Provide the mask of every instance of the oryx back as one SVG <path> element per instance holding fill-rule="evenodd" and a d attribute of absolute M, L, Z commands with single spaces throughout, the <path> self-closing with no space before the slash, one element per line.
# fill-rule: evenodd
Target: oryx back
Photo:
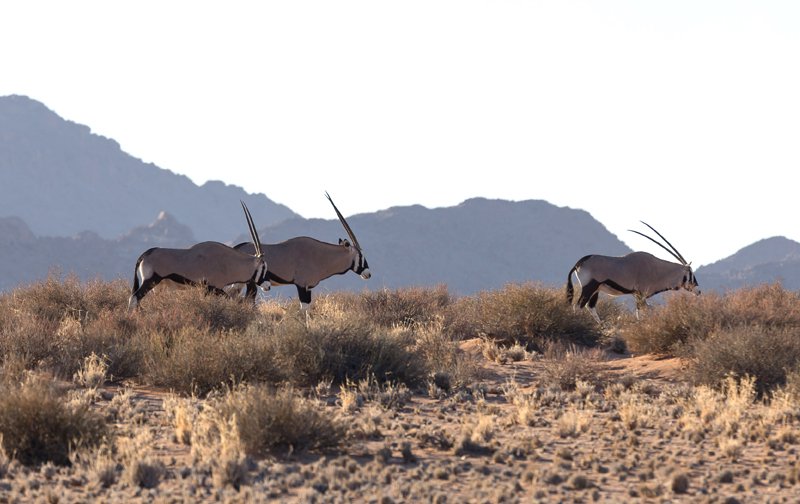
<path fill-rule="evenodd" d="M 229 285 L 251 281 L 259 274 L 258 268 L 260 259 L 252 255 L 237 251 L 221 243 L 209 241 L 197 244 L 187 249 L 156 248 L 148 250 L 142 257 L 137 268 L 137 274 L 141 279 L 156 276 L 161 279 L 166 279 L 185 284 L 204 284 L 216 289 L 222 289 Z"/>
<path fill-rule="evenodd" d="M 277 244 L 262 244 L 262 249 L 269 266 L 268 276 L 272 285 L 286 285 L 293 284 L 306 288 L 313 288 L 323 280 L 337 274 L 343 274 L 352 269 L 359 259 L 359 253 L 353 246 L 339 245 L 324 242 L 308 237 L 296 237 Z M 236 246 L 237 250 L 249 253 L 254 249 L 251 243 L 243 243 Z"/>

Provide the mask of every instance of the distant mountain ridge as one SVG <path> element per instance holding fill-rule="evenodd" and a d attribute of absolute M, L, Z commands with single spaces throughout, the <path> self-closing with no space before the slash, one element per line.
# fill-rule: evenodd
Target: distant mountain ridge
<path fill-rule="evenodd" d="M 252 212 L 258 212 L 260 225 L 264 226 L 298 216 L 285 206 L 274 203 L 262 194 L 248 194 L 241 188 L 213 180 L 199 187 L 186 177 L 141 161 L 122 151 L 116 141 L 91 133 L 89 127 L 64 120 L 39 102 L 23 96 L 0 96 L 0 217 L 16 216 L 21 218 L 37 236 L 70 236 L 88 229 L 107 239 L 112 239 L 152 220 L 163 211 L 170 213 L 180 222 L 190 227 L 198 240 L 228 240 L 246 228 L 238 200 L 245 200 Z"/>
<path fill-rule="evenodd" d="M 780 282 L 783 287 L 793 290 L 800 290 L 800 243 L 783 237 L 771 237 L 757 242 L 741 249 L 731 256 L 711 264 L 698 268 L 696 273 L 699 280 L 717 290 L 730 290 L 766 282 Z"/>
<path fill-rule="evenodd" d="M 248 195 L 240 188 L 213 181 L 198 187 L 188 179 L 129 156 L 112 140 L 92 134 L 88 128 L 60 118 L 40 103 L 22 96 L 0 97 L 0 291 L 46 278 L 49 272 L 74 273 L 80 278 L 131 279 L 136 258 L 149 247 L 184 247 L 208 239 L 233 243 L 250 239 L 237 199 L 246 200 L 264 242 L 272 243 L 303 235 L 334 243 L 346 234 L 331 208 L 331 219 L 305 219 L 262 195 Z M 429 209 L 419 205 L 392 208 L 347 217 L 365 252 L 374 277 L 365 282 L 351 272 L 322 282 L 316 292 L 445 285 L 455 294 L 469 294 L 513 283 L 533 281 L 552 286 L 563 286 L 570 267 L 586 254 L 623 255 L 631 250 L 587 212 L 533 200 L 516 202 L 475 197 L 452 207 Z M 779 236 L 754 243 L 729 257 L 697 269 L 701 290 L 722 290 L 779 280 L 786 288 L 800 290 L 800 244 Z M 292 288 L 274 290 L 293 297 Z"/>
<path fill-rule="evenodd" d="M 352 274 L 334 277 L 324 283 L 323 288 L 337 289 L 388 288 L 445 284 L 454 292 L 464 294 L 500 287 L 509 282 L 535 281 L 553 285 L 563 284 L 572 265 L 589 250 L 612 255 L 628 253 L 630 249 L 585 211 L 555 206 L 544 201 L 532 200 L 517 202 L 479 198 L 473 198 L 453 207 L 429 209 L 418 205 L 391 208 L 378 212 L 354 215 L 346 218 L 363 248 L 372 272 L 372 278 L 366 282 Z M 333 243 L 347 236 L 339 220 L 309 220 L 291 219 L 258 231 L 263 242 L 275 243 L 294 236 L 305 235 Z M 248 237 L 242 233 L 237 240 L 248 241 Z"/>

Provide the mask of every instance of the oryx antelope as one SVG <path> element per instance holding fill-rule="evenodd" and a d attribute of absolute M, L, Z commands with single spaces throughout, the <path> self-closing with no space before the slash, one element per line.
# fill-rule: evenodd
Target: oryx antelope
<path fill-rule="evenodd" d="M 269 265 L 267 277 L 271 285 L 279 286 L 292 284 L 296 286 L 302 310 L 307 313 L 311 300 L 311 290 L 322 281 L 334 275 L 343 274 L 351 270 L 365 279 L 369 279 L 371 275 L 366 258 L 351 228 L 326 191 L 325 195 L 330 202 L 350 239 L 340 239 L 338 244 L 324 242 L 305 236 L 291 238 L 281 243 L 260 245 Z M 254 281 L 247 284 L 246 296 L 255 300 L 256 291 Z M 233 247 L 248 253 L 253 251 L 253 244 L 246 242 Z"/>
<path fill-rule="evenodd" d="M 648 306 L 645 300 L 663 291 L 684 289 L 699 295 L 698 283 L 690 265 L 668 240 L 647 223 L 642 222 L 662 239 L 666 245 L 639 231 L 629 230 L 654 242 L 672 255 L 680 263 L 675 263 L 660 259 L 647 252 L 634 252 L 621 257 L 598 255 L 588 255 L 580 259 L 569 272 L 566 287 L 566 298 L 569 303 L 573 304 L 573 293 L 572 276 L 574 272 L 581 290 L 577 305 L 581 308 L 586 306 L 596 321 L 601 323 L 596 308 L 599 292 L 603 292 L 613 296 L 631 294 L 635 297 L 637 319 L 641 310 Z"/>
<path fill-rule="evenodd" d="M 257 286 L 266 281 L 267 273 L 267 264 L 262 252 L 257 232 L 248 209 L 242 200 L 242 205 L 253 242 L 253 253 L 247 253 L 218 242 L 211 241 L 201 242 L 187 249 L 152 248 L 144 252 L 136 262 L 132 293 L 129 299 L 129 309 L 135 307 L 145 295 L 163 280 L 170 280 L 179 284 L 202 285 L 210 292 L 223 294 L 226 287 L 237 284 L 244 284 Z"/>

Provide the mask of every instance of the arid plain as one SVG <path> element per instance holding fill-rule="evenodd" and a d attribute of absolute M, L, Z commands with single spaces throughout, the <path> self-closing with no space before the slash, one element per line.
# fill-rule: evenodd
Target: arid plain
<path fill-rule="evenodd" d="M 798 493 L 800 417 L 798 374 L 800 299 L 777 284 L 704 297 L 673 295 L 638 321 L 620 303 L 601 302 L 602 326 L 565 305 L 562 292 L 527 283 L 463 298 L 450 297 L 445 287 L 319 296 L 307 325 L 293 302 L 265 301 L 256 308 L 193 290 L 155 293 L 134 314 L 125 311 L 126 285 L 53 279 L 0 296 L 0 347 L 3 357 L 0 433 L 4 436 L 0 461 L 0 502 L 531 502 L 794 502 Z"/>

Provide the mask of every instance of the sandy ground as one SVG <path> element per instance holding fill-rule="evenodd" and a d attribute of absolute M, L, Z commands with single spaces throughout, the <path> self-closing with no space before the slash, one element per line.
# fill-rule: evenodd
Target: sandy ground
<path fill-rule="evenodd" d="M 203 460 L 194 460 L 189 446 L 178 443 L 162 405 L 168 391 L 130 385 L 131 403 L 141 427 L 152 432 L 147 454 L 165 466 L 153 488 L 140 488 L 120 475 L 108 489 L 98 485 L 91 471 L 63 468 L 55 471 L 15 469 L 0 478 L 0 502 L 381 502 L 729 502 L 799 502 L 797 437 L 799 412 L 796 408 L 781 416 L 770 416 L 764 406 L 755 405 L 741 418 L 735 434 L 723 435 L 699 416 L 699 428 L 689 428 L 680 420 L 689 408 L 676 399 L 686 395 L 686 370 L 679 359 L 609 354 L 598 364 L 604 384 L 620 381 L 619 390 L 637 390 L 633 416 L 624 406 L 624 391 L 617 397 L 598 391 L 557 391 L 544 382 L 541 358 L 501 364 L 489 361 L 482 355 L 480 341 L 472 340 L 461 346 L 479 362 L 483 373 L 478 389 L 437 397 L 417 392 L 389 409 L 369 402 L 346 414 L 335 391 L 321 397 L 326 409 L 341 415 L 352 428 L 351 439 L 336 453 L 278 455 L 248 462 L 245 482 L 237 489 L 215 483 Z M 97 408 L 106 408 L 125 387 L 108 385 Z M 516 401 L 510 390 L 530 402 L 527 410 Z"/>

